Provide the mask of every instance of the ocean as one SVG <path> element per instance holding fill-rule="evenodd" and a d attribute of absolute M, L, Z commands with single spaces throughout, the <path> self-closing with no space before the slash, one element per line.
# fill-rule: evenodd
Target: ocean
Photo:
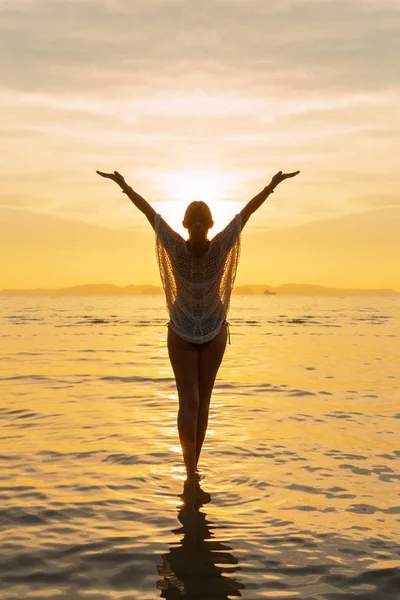
<path fill-rule="evenodd" d="M 264 598 L 314 600 L 396 600 L 400 594 L 400 480 L 399 470 L 400 378 L 400 297 L 345 297 L 233 296 L 229 317 L 231 336 L 212 397 L 210 422 L 200 462 L 203 489 L 211 494 L 211 502 L 191 509 L 183 504 L 181 496 L 185 475 L 176 425 L 177 395 L 166 347 L 167 315 L 162 296 L 44 297 L 0 297 L 0 415 L 1 419 L 0 598 L 5 599 L 192 599 Z"/>

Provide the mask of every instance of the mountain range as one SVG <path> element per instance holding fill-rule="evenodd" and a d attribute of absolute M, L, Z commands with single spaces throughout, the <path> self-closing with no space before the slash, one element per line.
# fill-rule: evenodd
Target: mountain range
<path fill-rule="evenodd" d="M 85 284 L 64 288 L 4 289 L 0 291 L 0 295 L 5 296 L 77 296 L 140 295 L 163 295 L 163 287 L 145 284 L 121 286 L 110 284 Z M 290 283 L 277 286 L 247 284 L 234 287 L 233 294 L 238 295 L 294 295 L 318 296 L 322 295 L 359 296 L 399 296 L 400 293 L 392 289 L 335 288 L 309 284 L 296 284 Z"/>

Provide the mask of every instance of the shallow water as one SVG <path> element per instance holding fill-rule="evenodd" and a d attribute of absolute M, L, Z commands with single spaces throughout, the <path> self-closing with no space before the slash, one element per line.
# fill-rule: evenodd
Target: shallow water
<path fill-rule="evenodd" d="M 213 396 L 209 429 L 201 458 L 202 486 L 212 500 L 195 511 L 184 508 L 181 500 L 184 472 L 176 426 L 177 395 L 166 349 L 166 316 L 163 297 L 0 297 L 0 413 L 1 419 L 0 598 L 129 599 L 184 598 L 188 599 L 269 598 L 391 600 L 399 597 L 400 579 L 399 425 L 400 421 L 400 298 L 233 297 L 230 315 L 232 346 L 228 346 Z"/>

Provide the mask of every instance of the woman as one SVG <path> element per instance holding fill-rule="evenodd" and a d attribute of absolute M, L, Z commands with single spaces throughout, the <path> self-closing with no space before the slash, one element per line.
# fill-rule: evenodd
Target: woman
<path fill-rule="evenodd" d="M 239 257 L 241 231 L 252 213 L 256 211 L 279 183 L 298 174 L 299 171 L 285 174 L 280 171 L 272 178 L 271 182 L 242 209 L 227 226 L 210 241 L 207 237 L 208 231 L 214 224 L 209 207 L 203 201 L 195 201 L 188 206 L 182 224 L 189 232 L 189 239 L 185 240 L 167 224 L 148 202 L 132 189 L 118 172 L 108 173 L 97 171 L 100 176 L 114 180 L 140 211 L 144 213 L 155 231 L 158 264 L 165 293 L 170 320 L 168 324 L 168 353 L 175 377 L 179 399 L 178 428 L 187 475 L 186 488 L 195 489 L 198 485 L 197 466 L 207 427 L 210 401 L 215 379 L 225 351 L 228 332 L 227 313 Z"/>

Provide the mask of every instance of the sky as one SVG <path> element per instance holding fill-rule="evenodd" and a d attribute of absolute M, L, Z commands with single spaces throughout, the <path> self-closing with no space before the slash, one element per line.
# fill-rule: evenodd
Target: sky
<path fill-rule="evenodd" d="M 276 172 L 301 170 L 298 176 L 283 182 L 244 227 L 237 284 L 311 283 L 336 287 L 392 288 L 400 291 L 400 128 L 398 60 L 400 53 L 400 3 L 396 0 L 201 0 L 0 0 L 0 162 L 2 181 L 0 192 L 0 288 L 62 287 L 88 283 L 160 284 L 154 248 L 154 233 L 146 219 L 112 181 L 100 178 L 94 171 L 118 171 L 179 233 L 184 233 L 181 223 L 186 206 L 194 199 L 207 201 L 216 221 L 210 237 L 225 226 L 252 197 L 265 187 Z"/>

